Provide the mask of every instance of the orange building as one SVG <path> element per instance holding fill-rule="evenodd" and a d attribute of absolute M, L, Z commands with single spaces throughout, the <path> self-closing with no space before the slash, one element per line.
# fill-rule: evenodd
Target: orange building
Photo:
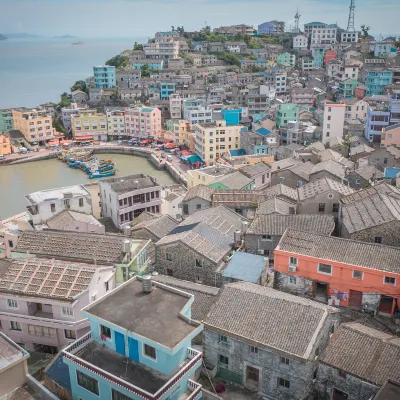
<path fill-rule="evenodd" d="M 337 53 L 335 51 L 331 50 L 325 53 L 324 59 L 324 63 L 327 64 L 333 59 L 336 59 L 337 57 Z"/>
<path fill-rule="evenodd" d="M 9 137 L 5 135 L 0 135 L 0 155 L 4 155 L 3 156 L 11 154 L 11 145 Z"/>
<path fill-rule="evenodd" d="M 274 252 L 275 288 L 328 303 L 332 305 L 350 307 L 358 310 L 365 308 L 375 311 L 380 314 L 390 316 L 400 307 L 398 303 L 400 296 L 400 248 L 390 247 L 372 243 L 363 242 L 287 229 Z"/>

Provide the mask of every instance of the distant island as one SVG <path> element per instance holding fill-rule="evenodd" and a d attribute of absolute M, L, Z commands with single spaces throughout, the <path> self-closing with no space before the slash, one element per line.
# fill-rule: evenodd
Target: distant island
<path fill-rule="evenodd" d="M 61 39 L 68 39 L 75 38 L 75 36 L 70 35 L 66 34 L 68 35 L 59 36 L 55 36 L 52 38 Z"/>
<path fill-rule="evenodd" d="M 0 40 L 2 41 L 3 40 L 7 40 L 7 37 L 1 34 L 0 35 Z"/>
<path fill-rule="evenodd" d="M 76 45 L 76 46 L 80 45 L 84 45 L 84 42 L 76 42 L 72 43 L 72 45 Z"/>
<path fill-rule="evenodd" d="M 5 33 L 5 35 L 7 38 L 14 39 L 37 38 L 43 37 L 42 36 L 30 34 L 28 33 L 17 33 L 13 34 Z"/>

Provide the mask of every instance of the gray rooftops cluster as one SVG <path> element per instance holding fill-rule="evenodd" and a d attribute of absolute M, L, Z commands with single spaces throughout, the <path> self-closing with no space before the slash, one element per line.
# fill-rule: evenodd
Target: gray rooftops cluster
<path fill-rule="evenodd" d="M 183 201 L 189 201 L 198 197 L 199 198 L 212 202 L 212 195 L 214 191 L 215 190 L 207 186 L 202 185 L 198 185 L 189 189 L 184 198 L 183 197 Z"/>
<path fill-rule="evenodd" d="M 334 191 L 344 195 L 353 194 L 354 190 L 347 186 L 341 183 L 328 178 L 322 178 L 299 187 L 298 189 L 299 201 L 303 201 L 307 199 L 312 198 L 319 194 L 324 193 L 328 191 Z"/>
<path fill-rule="evenodd" d="M 240 168 L 240 172 L 249 178 L 253 178 L 258 175 L 266 172 L 270 171 L 271 168 L 266 164 L 262 162 L 251 165 L 250 165 Z"/>

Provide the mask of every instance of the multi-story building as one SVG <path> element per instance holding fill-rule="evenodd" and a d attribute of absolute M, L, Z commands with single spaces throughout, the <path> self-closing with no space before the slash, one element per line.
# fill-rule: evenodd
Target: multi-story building
<path fill-rule="evenodd" d="M 345 104 L 333 103 L 325 103 L 324 106 L 323 127 L 321 140 L 324 144 L 330 141 L 332 138 L 337 137 L 342 138 L 343 136 L 345 116 L 346 106 Z"/>
<path fill-rule="evenodd" d="M 343 99 L 343 102 L 346 104 L 345 121 L 350 122 L 356 120 L 362 121 L 362 122 L 366 121 L 368 104 L 365 100 L 361 99 L 354 98 L 350 98 L 348 99 Z"/>
<path fill-rule="evenodd" d="M 284 94 L 286 93 L 287 89 L 287 72 L 281 69 L 277 69 L 279 70 L 273 70 L 265 74 L 265 80 L 267 85 L 271 85 L 275 87 L 276 93 L 277 95 Z"/>
<path fill-rule="evenodd" d="M 313 105 L 314 99 L 314 93 L 313 89 L 303 88 L 295 88 L 291 90 L 290 96 L 291 102 L 295 104 L 302 105 Z"/>
<path fill-rule="evenodd" d="M 14 129 L 19 130 L 24 136 L 29 143 L 45 143 L 50 140 L 54 139 L 55 130 L 52 126 L 52 117 L 47 114 L 46 111 L 39 111 L 35 109 L 30 110 L 28 109 L 12 109 L 12 117 L 14 121 Z"/>
<path fill-rule="evenodd" d="M 185 108 L 184 111 L 184 119 L 188 121 L 189 124 L 193 125 L 198 124 L 211 123 L 213 119 L 212 117 L 213 113 L 213 109 L 209 108 L 200 107 L 196 109 L 191 109 Z"/>
<path fill-rule="evenodd" d="M 104 89 L 105 88 L 112 88 L 116 87 L 116 69 L 114 66 L 104 65 L 102 66 L 94 66 L 93 69 L 95 85 L 96 88 Z"/>
<path fill-rule="evenodd" d="M 245 36 L 253 36 L 254 34 L 254 27 L 253 25 L 249 25 L 241 24 L 242 25 L 223 26 L 214 29 L 213 32 L 219 34 L 231 36 L 235 36 L 240 35 Z"/>
<path fill-rule="evenodd" d="M 99 182 L 99 188 L 102 212 L 103 217 L 110 217 L 113 221 L 114 225 L 118 227 L 128 224 L 138 217 L 142 212 L 146 211 L 154 213 L 160 212 L 161 200 L 160 192 L 162 187 L 152 176 L 140 174 L 122 177 L 106 179 Z"/>
<path fill-rule="evenodd" d="M 178 58 L 179 54 L 179 42 L 172 39 L 164 39 L 163 41 L 154 43 L 147 43 L 143 45 L 143 49 L 145 54 L 145 57 L 149 59 L 164 59 L 167 63 L 169 58 L 174 59 Z"/>
<path fill-rule="evenodd" d="M 86 109 L 84 110 L 79 110 L 78 116 L 73 114 L 71 116 L 72 135 L 73 133 L 74 140 L 79 141 L 91 140 L 102 141 L 107 138 L 107 119 L 106 115 L 102 113 L 98 113 L 96 109 Z"/>
<path fill-rule="evenodd" d="M 331 45 L 336 43 L 337 41 L 337 28 L 327 26 L 323 28 L 313 28 L 311 34 L 312 39 L 311 40 L 311 45 Z"/>
<path fill-rule="evenodd" d="M 80 90 L 76 90 L 71 92 L 72 103 L 75 103 L 80 106 L 85 106 L 87 103 L 89 99 L 89 94 Z"/>
<path fill-rule="evenodd" d="M 339 87 L 338 93 L 339 97 L 348 98 L 353 98 L 355 95 L 355 90 L 357 87 L 363 85 L 358 81 L 354 79 L 348 78 L 346 79 L 340 80 L 339 83 L 338 87 Z"/>
<path fill-rule="evenodd" d="M 357 43 L 359 40 L 359 32 L 355 31 L 345 31 L 341 32 L 341 42 L 344 43 Z"/>
<path fill-rule="evenodd" d="M 161 119 L 161 111 L 156 107 L 152 108 L 152 107 L 140 107 L 138 108 L 130 108 L 125 111 L 125 131 L 127 136 L 136 137 L 140 137 L 145 138 L 152 137 L 156 138 L 160 136 L 162 128 Z"/>
<path fill-rule="evenodd" d="M 258 34 L 283 34 L 285 29 L 285 22 L 281 21 L 274 20 L 272 21 L 265 22 L 259 25 L 258 26 Z"/>
<path fill-rule="evenodd" d="M 176 89 L 176 86 L 175 82 L 161 82 L 160 85 L 160 99 L 163 100 L 169 100 L 170 96 L 175 93 Z"/>
<path fill-rule="evenodd" d="M 0 155 L 4 156 L 7 155 L 11 154 L 11 142 L 9 136 L 0 133 Z"/>
<path fill-rule="evenodd" d="M 359 66 L 357 65 L 342 65 L 336 77 L 340 80 L 344 80 L 349 79 L 358 80 L 359 74 Z"/>
<path fill-rule="evenodd" d="M 232 167 L 227 165 L 217 164 L 215 166 L 211 166 L 199 169 L 188 170 L 187 179 L 188 189 L 192 188 L 199 185 L 204 185 L 200 190 L 204 189 L 208 196 L 209 192 L 213 192 L 208 189 L 208 185 L 216 181 L 220 180 L 226 175 L 234 172 L 236 170 Z M 192 192 L 187 196 L 194 199 L 194 193 Z M 187 202 L 187 197 L 186 197 L 184 202 Z M 195 210 L 189 213 L 192 214 Z M 198 195 L 198 193 L 195 194 Z"/>
<path fill-rule="evenodd" d="M 293 49 L 296 51 L 303 51 L 308 49 L 308 37 L 304 35 L 297 35 L 293 37 Z"/>
<path fill-rule="evenodd" d="M 114 136 L 117 138 L 120 136 L 125 136 L 125 119 L 124 115 L 125 115 L 124 111 L 116 110 L 111 110 L 106 112 L 107 120 L 107 130 L 108 136 Z"/>
<path fill-rule="evenodd" d="M 318 45 L 312 45 L 311 50 L 312 50 L 313 64 L 313 69 L 318 69 L 323 68 L 324 64 L 325 50 L 325 48 Z"/>
<path fill-rule="evenodd" d="M 179 119 L 178 120 L 182 118 L 182 100 L 179 94 L 171 94 L 169 99 L 170 107 L 170 116 L 172 120 L 177 119 Z"/>
<path fill-rule="evenodd" d="M 375 57 L 390 57 L 392 53 L 392 49 L 394 46 L 392 41 L 386 40 L 382 40 L 384 41 L 374 41 L 370 42 L 369 46 L 371 51 L 373 51 Z"/>
<path fill-rule="evenodd" d="M 227 151 L 241 148 L 240 147 L 240 139 L 241 125 L 230 125 L 228 126 L 224 120 L 221 120 L 210 123 L 199 123 L 195 125 L 195 147 L 197 155 L 201 158 L 206 165 L 214 165 L 215 161 Z"/>
<path fill-rule="evenodd" d="M 225 50 L 230 52 L 231 53 L 237 54 L 245 52 L 247 49 L 247 44 L 244 42 L 238 41 L 240 42 L 225 42 L 224 44 L 224 48 Z"/>
<path fill-rule="evenodd" d="M 364 70 L 364 81 L 366 88 L 366 95 L 368 96 L 379 95 L 383 95 L 385 87 L 392 84 L 393 78 L 393 72 L 385 68 L 371 66 L 373 67 L 366 67 Z"/>
<path fill-rule="evenodd" d="M 100 398 L 108 399 L 157 400 L 178 399 L 185 400 L 201 398 L 201 385 L 190 379 L 202 365 L 202 353 L 191 348 L 192 339 L 202 332 L 204 325 L 191 319 L 191 307 L 194 299 L 193 295 L 172 287 L 152 281 L 150 277 L 144 277 L 141 281 L 135 277 L 82 310 L 82 315 L 89 320 L 91 331 L 63 350 L 63 362 L 68 365 L 72 395 L 74 399 L 91 399 Z"/>
<path fill-rule="evenodd" d="M 148 59 L 144 59 L 134 60 L 132 64 L 132 68 L 135 70 L 140 70 L 143 66 L 147 66 L 149 70 L 156 71 L 162 70 L 164 66 L 164 60 L 162 59 L 150 58 Z"/>
<path fill-rule="evenodd" d="M 325 52 L 324 57 L 324 64 L 326 65 L 332 60 L 337 58 L 337 52 L 333 50 L 329 50 Z"/>
<path fill-rule="evenodd" d="M 368 104 L 366 121 L 365 126 L 365 137 L 367 141 L 371 143 L 374 142 L 378 143 L 381 141 L 382 131 L 385 128 L 390 125 L 390 117 L 389 98 L 386 96 L 381 96 L 377 95 L 368 100 Z"/>
<path fill-rule="evenodd" d="M 304 33 L 307 37 L 311 37 L 312 35 L 313 29 L 323 29 L 327 27 L 327 24 L 322 22 L 312 22 L 304 24 Z"/>
<path fill-rule="evenodd" d="M 286 127 L 288 122 L 291 121 L 297 121 L 299 116 L 299 109 L 297 104 L 292 104 L 288 103 L 290 104 L 280 104 L 276 115 L 276 125 L 278 128 L 282 127 Z"/>
<path fill-rule="evenodd" d="M 72 126 L 71 116 L 73 115 L 77 116 L 78 115 L 80 110 L 84 110 L 86 108 L 80 108 L 77 103 L 72 103 L 70 107 L 69 108 L 65 107 L 61 108 L 62 122 L 65 128 L 69 130 Z"/>
<path fill-rule="evenodd" d="M 133 70 L 127 71 L 123 70 L 119 71 L 116 72 L 116 83 L 117 87 L 121 89 L 125 89 L 134 88 L 136 83 L 141 79 L 141 72 L 138 68 Z"/>
<path fill-rule="evenodd" d="M 396 146 L 400 146 L 400 123 L 393 125 L 382 129 L 382 131 L 381 144 L 385 146 L 390 146 L 394 145 Z"/>
<path fill-rule="evenodd" d="M 275 156 L 276 150 L 278 146 L 279 140 L 279 135 L 271 132 L 263 128 L 261 128 L 254 132 L 242 131 L 240 140 L 241 148 L 249 155 L 271 155 Z"/>
<path fill-rule="evenodd" d="M 285 53 L 280 54 L 277 58 L 277 63 L 282 65 L 294 67 L 296 62 L 296 58 L 295 54 L 293 54 L 285 52 Z"/>
<path fill-rule="evenodd" d="M 155 42 L 162 42 L 168 40 L 178 40 L 180 36 L 180 33 L 177 31 L 165 31 L 161 32 L 157 32 L 155 35 Z"/>
<path fill-rule="evenodd" d="M 0 132 L 4 132 L 9 131 L 14 129 L 13 118 L 13 114 L 11 109 L 0 109 Z"/>
<path fill-rule="evenodd" d="M 393 315 L 396 304 L 400 296 L 397 284 L 400 278 L 400 273 L 396 259 L 400 256 L 400 252 L 398 248 L 329 236 L 318 235 L 314 233 L 288 229 L 284 234 L 274 253 L 275 288 L 306 297 L 310 297 L 328 304 L 359 309 L 366 305 L 372 311 L 388 316 Z"/>
<path fill-rule="evenodd" d="M 312 58 L 307 57 L 303 57 L 302 60 L 302 71 L 305 72 L 309 72 L 313 71 L 313 65 L 314 63 Z"/>
<path fill-rule="evenodd" d="M 81 317 L 79 311 L 95 299 L 102 296 L 108 291 L 115 287 L 114 266 L 88 265 L 68 262 L 52 259 L 34 258 L 29 257 L 6 261 L 0 283 L 0 315 L 3 332 L 17 343 L 22 343 L 27 350 L 55 354 L 69 343 L 87 333 L 89 329 L 89 324 L 87 320 Z M 27 275 L 30 279 L 26 280 Z"/>

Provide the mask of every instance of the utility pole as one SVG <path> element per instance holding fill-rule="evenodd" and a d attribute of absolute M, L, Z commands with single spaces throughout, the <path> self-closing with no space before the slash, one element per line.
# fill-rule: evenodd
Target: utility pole
<path fill-rule="evenodd" d="M 355 32 L 355 26 L 354 22 L 355 14 L 355 0 L 351 0 L 351 3 L 349 9 L 349 16 L 347 30 L 349 32 Z"/>

